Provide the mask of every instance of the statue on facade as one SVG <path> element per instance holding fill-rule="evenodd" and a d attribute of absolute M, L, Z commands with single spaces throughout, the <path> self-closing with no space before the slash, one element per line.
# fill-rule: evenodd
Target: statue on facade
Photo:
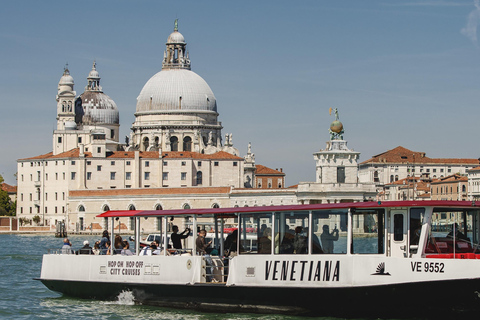
<path fill-rule="evenodd" d="M 343 140 L 343 136 L 344 130 L 342 122 L 339 121 L 338 109 L 336 107 L 334 110 L 335 116 L 335 120 L 331 123 L 329 131 L 330 135 L 330 140 Z M 329 111 L 329 112 L 331 116 L 332 109 L 331 107 Z"/>
<path fill-rule="evenodd" d="M 213 133 L 211 130 L 208 135 L 208 145 L 213 145 Z"/>

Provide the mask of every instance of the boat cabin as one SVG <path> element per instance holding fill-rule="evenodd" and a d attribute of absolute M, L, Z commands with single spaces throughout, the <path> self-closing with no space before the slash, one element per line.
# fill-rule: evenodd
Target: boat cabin
<path fill-rule="evenodd" d="M 188 254 L 197 255 L 195 248 L 195 239 L 201 229 L 206 229 L 207 233 L 206 241 L 212 240 L 212 247 L 215 256 L 223 257 L 225 253 L 225 239 L 231 231 L 238 230 L 236 249 L 227 248 L 236 255 L 322 255 L 326 254 L 339 255 L 381 255 L 393 257 L 454 258 L 477 258 L 480 226 L 479 217 L 480 209 L 471 203 L 446 201 L 425 201 L 421 202 L 404 201 L 400 202 L 375 202 L 258 207 L 146 211 L 109 211 L 98 216 L 112 218 L 112 235 L 115 231 L 115 217 L 135 217 L 136 231 L 140 230 L 141 218 L 156 217 L 160 219 L 161 230 L 155 237 L 161 241 L 162 255 Z M 173 224 L 177 224 L 181 232 L 186 228 L 193 230 L 188 238 L 182 240 L 182 250 L 175 250 L 172 246 L 169 230 Z M 138 240 L 136 247 L 138 253 L 139 245 Z M 140 235 L 136 234 L 136 239 L 140 239 Z"/>

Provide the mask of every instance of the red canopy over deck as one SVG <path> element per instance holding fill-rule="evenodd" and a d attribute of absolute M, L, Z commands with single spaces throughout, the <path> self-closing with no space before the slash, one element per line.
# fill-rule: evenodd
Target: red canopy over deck
<path fill-rule="evenodd" d="M 271 206 L 243 207 L 213 208 L 184 209 L 168 210 L 113 210 L 97 215 L 97 217 L 138 217 L 161 216 L 190 215 L 216 215 L 219 217 L 232 217 L 239 213 L 268 212 L 279 212 L 292 211 L 315 210 L 341 209 L 352 208 L 376 208 L 399 207 L 423 207 L 430 206 L 439 207 L 462 208 L 480 207 L 480 204 L 469 201 L 456 201 L 435 200 L 431 201 L 408 201 L 358 202 L 327 204 L 293 205 Z"/>

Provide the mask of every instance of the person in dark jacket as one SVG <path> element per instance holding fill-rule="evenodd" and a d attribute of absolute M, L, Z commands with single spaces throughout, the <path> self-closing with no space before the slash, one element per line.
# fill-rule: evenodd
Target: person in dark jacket
<path fill-rule="evenodd" d="M 176 249 L 182 249 L 182 245 L 181 240 L 187 238 L 190 234 L 190 230 L 191 229 L 187 228 L 181 233 L 178 233 L 179 229 L 178 230 L 178 226 L 174 225 L 172 228 L 173 233 L 171 235 L 171 240 L 173 244 L 173 248 Z"/>
<path fill-rule="evenodd" d="M 84 246 L 76 252 L 78 253 L 76 254 L 85 254 L 89 255 L 94 254 L 92 249 L 93 248 L 89 246 L 89 242 L 90 241 L 86 240 L 83 242 Z"/>

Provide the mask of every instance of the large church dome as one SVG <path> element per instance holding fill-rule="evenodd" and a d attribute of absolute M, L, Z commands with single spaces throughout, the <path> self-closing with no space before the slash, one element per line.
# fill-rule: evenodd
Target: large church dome
<path fill-rule="evenodd" d="M 176 19 L 174 30 L 167 39 L 166 47 L 162 64 L 162 70 L 148 80 L 137 99 L 136 114 L 148 114 L 169 111 L 206 111 L 217 112 L 216 101 L 214 94 L 204 79 L 190 70 L 190 63 L 189 54 L 186 50 L 186 43 L 184 37 L 178 30 L 178 25 Z"/>
<path fill-rule="evenodd" d="M 148 113 L 157 111 L 178 110 L 189 111 L 187 110 L 198 111 L 217 111 L 215 96 L 205 80 L 194 72 L 186 69 L 164 69 L 156 74 L 146 83 L 137 99 L 136 113 Z"/>
<path fill-rule="evenodd" d="M 108 95 L 104 94 L 100 85 L 100 79 L 98 71 L 96 69 L 96 63 L 94 62 L 92 70 L 87 78 L 88 82 L 84 92 L 77 98 L 75 107 L 76 121 L 77 123 L 90 124 L 119 124 L 119 112 L 116 104 Z"/>

